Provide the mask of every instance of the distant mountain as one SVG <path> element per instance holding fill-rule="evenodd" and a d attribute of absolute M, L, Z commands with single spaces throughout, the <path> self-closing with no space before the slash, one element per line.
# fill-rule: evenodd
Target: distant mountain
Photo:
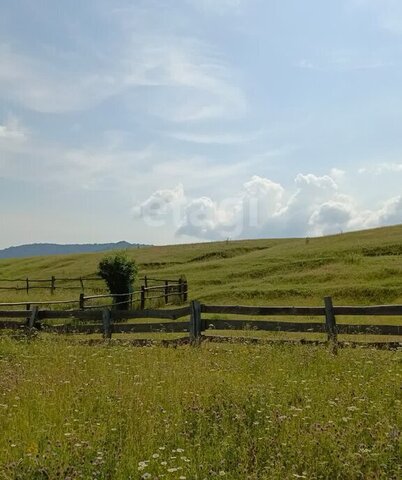
<path fill-rule="evenodd" d="M 40 243 L 9 247 L 0 251 L 0 259 L 11 258 L 15 258 L 52 255 L 82 253 L 89 253 L 113 250 L 119 250 L 131 248 L 140 248 L 148 245 L 140 244 L 131 244 L 125 241 L 121 241 L 116 243 L 96 244 L 62 244 Z"/>

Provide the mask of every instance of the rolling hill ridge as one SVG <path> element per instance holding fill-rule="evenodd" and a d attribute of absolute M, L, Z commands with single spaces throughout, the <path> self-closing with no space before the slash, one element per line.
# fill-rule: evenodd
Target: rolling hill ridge
<path fill-rule="evenodd" d="M 62 255 L 78 253 L 91 253 L 111 250 L 143 247 L 143 244 L 132 244 L 125 241 L 121 241 L 116 243 L 92 244 L 64 244 L 42 243 L 29 244 L 9 247 L 2 250 L 0 250 L 0 258 L 18 258 L 51 255 Z"/>
<path fill-rule="evenodd" d="M 332 295 L 335 302 L 357 304 L 402 303 L 402 225 L 309 239 L 266 239 L 133 248 L 127 250 L 128 255 L 137 261 L 140 276 L 163 279 L 177 278 L 185 274 L 189 284 L 189 297 L 208 302 L 270 305 L 279 304 L 308 305 L 321 304 L 325 295 Z M 15 278 L 37 278 L 89 276 L 95 273 L 103 253 L 76 254 L 0 260 L 0 279 Z M 25 301 L 24 293 L 0 291 L 0 301 Z M 51 299 L 71 298 L 72 293 L 67 290 L 60 290 Z M 42 293 L 31 293 L 37 299 Z"/>

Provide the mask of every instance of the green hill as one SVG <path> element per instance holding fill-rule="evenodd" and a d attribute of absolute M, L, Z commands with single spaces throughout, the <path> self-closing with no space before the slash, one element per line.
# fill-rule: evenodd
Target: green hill
<path fill-rule="evenodd" d="M 190 298 L 197 298 L 207 302 L 221 303 L 268 304 L 313 304 L 322 301 L 323 296 L 332 294 L 335 302 L 364 303 L 402 302 L 402 225 L 311 239 L 271 239 L 219 242 L 166 246 L 156 246 L 127 250 L 128 254 L 138 262 L 140 274 L 160 278 L 177 278 L 182 274 L 186 275 L 189 285 Z M 96 273 L 97 265 L 103 253 L 66 255 L 9 260 L 0 260 L 0 279 L 11 278 L 39 278 L 84 276 Z M 34 293 L 4 291 L 0 292 L 0 301 L 12 300 L 18 301 L 47 299 L 51 294 L 40 289 Z M 67 290 L 58 290 L 52 299 L 75 298 L 79 293 Z"/>
<path fill-rule="evenodd" d="M 249 342 L 204 342 L 197 348 L 186 346 L 170 348 L 155 344 L 150 348 L 133 348 L 130 340 L 142 337 L 160 339 L 171 333 L 124 334 L 105 344 L 98 333 L 88 337 L 41 334 L 28 340 L 0 334 L 0 478 L 33 480 L 70 478 L 137 479 L 209 479 L 220 478 L 254 480 L 307 478 L 312 479 L 371 479 L 400 478 L 401 399 L 400 392 L 400 351 L 369 348 L 344 348 L 336 350 L 313 345 L 256 345 Z M 190 297 L 213 303 L 322 304 L 322 296 L 330 293 L 338 303 L 402 302 L 402 226 L 313 239 L 258 240 L 130 249 L 128 254 L 137 260 L 142 275 L 165 278 L 186 274 L 190 287 Z M 102 253 L 0 261 L 0 278 L 43 278 L 94 274 Z M 306 334 L 245 330 L 238 332 L 223 331 L 225 335 L 274 339 L 326 339 L 324 334 Z M 398 341 L 401 337 L 380 337 L 373 335 L 342 335 L 345 341 Z M 52 299 L 75 298 L 79 291 L 57 290 Z M 2 291 L 2 299 L 24 300 L 27 294 Z M 49 292 L 34 289 L 31 300 L 50 296 Z"/>

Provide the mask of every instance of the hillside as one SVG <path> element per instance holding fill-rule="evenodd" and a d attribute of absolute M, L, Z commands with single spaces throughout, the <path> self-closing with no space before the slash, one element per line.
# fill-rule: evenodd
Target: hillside
<path fill-rule="evenodd" d="M 247 328 L 238 332 L 211 330 L 207 335 L 241 336 L 243 341 L 203 342 L 197 347 L 181 344 L 172 349 L 158 344 L 133 343 L 141 338 L 159 340 L 176 334 L 155 332 L 114 335 L 106 344 L 100 335 L 54 335 L 39 331 L 35 337 L 0 335 L 0 430 L 0 478 L 39 479 L 81 478 L 175 480 L 218 478 L 256 480 L 348 478 L 352 480 L 400 478 L 400 433 L 401 428 L 400 351 L 369 348 L 342 348 L 338 350 L 302 342 L 290 345 L 276 343 L 259 345 L 249 341 L 250 336 L 272 340 L 323 340 L 326 335 L 255 331 Z M 160 278 L 176 278 L 184 272 L 190 284 L 190 297 L 216 303 L 305 304 L 321 303 L 325 294 L 333 295 L 336 302 L 361 303 L 402 302 L 402 226 L 315 239 L 257 240 L 131 249 L 128 254 L 137 260 L 141 273 Z M 44 278 L 93 274 L 103 253 L 0 260 L 0 278 Z M 79 290 L 59 290 L 52 296 L 45 290 L 35 290 L 30 298 L 77 298 Z M 374 335 L 342 335 L 344 341 L 385 341 Z M 1 299 L 25 299 L 26 293 L 3 291 Z M 400 322 L 400 317 L 384 317 L 385 323 Z"/>
<path fill-rule="evenodd" d="M 131 244 L 125 241 L 121 241 L 116 243 L 94 244 L 63 244 L 41 243 L 23 245 L 10 247 L 0 250 L 0 258 L 17 258 L 38 256 L 57 255 L 81 253 L 88 253 L 99 252 L 118 249 L 123 249 L 137 247 L 142 247 L 145 245 L 139 244 Z"/>
<path fill-rule="evenodd" d="M 311 239 L 270 239 L 204 243 L 197 244 L 136 248 L 127 250 L 130 256 L 138 262 L 140 274 L 160 278 L 176 278 L 182 274 L 186 275 L 190 289 L 190 297 L 212 302 L 234 302 L 248 304 L 282 304 L 286 303 L 311 304 L 321 301 L 324 295 L 331 294 L 336 302 L 362 303 L 402 302 L 402 225 Z M 89 275 L 95 272 L 102 253 L 66 255 L 7 260 L 0 260 L 0 278 L 39 278 Z M 3 301 L 12 299 L 25 300 L 26 296 L 20 292 L 2 291 L 0 297 Z M 67 290 L 59 293 L 53 297 L 68 298 L 73 294 Z M 47 295 L 38 291 L 29 298 L 39 299 Z"/>

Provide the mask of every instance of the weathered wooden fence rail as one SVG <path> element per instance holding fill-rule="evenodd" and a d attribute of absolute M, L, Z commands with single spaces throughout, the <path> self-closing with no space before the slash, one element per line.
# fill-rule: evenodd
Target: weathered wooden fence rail
<path fill-rule="evenodd" d="M 257 330 L 275 332 L 324 333 L 329 341 L 336 342 L 338 334 L 354 334 L 402 336 L 402 322 L 398 325 L 337 323 L 336 316 L 340 315 L 351 316 L 397 316 L 402 318 L 402 305 L 364 306 L 333 306 L 331 297 L 325 297 L 323 307 L 265 307 L 243 306 L 216 306 L 201 304 L 197 301 L 192 301 L 190 305 L 174 309 L 149 309 L 120 311 L 107 308 L 95 310 L 41 310 L 36 306 L 28 310 L 0 310 L 0 329 L 23 329 L 31 333 L 34 329 L 60 333 L 102 333 L 105 338 L 111 338 L 113 333 L 188 332 L 191 342 L 198 343 L 202 338 L 202 333 L 209 330 Z M 250 316 L 324 316 L 324 322 L 298 322 L 246 319 L 226 319 L 210 318 L 210 314 Z M 156 323 L 124 323 L 125 320 L 149 319 L 170 320 Z M 45 323 L 44 320 L 53 320 L 68 319 L 74 322 L 54 325 Z M 24 322 L 12 320 L 17 318 L 24 319 Z M 176 321 L 189 316 L 187 320 Z"/>
<path fill-rule="evenodd" d="M 84 296 L 86 282 L 100 282 L 104 285 L 104 280 L 98 276 L 84 276 L 71 278 L 65 277 L 58 277 L 52 276 L 47 279 L 36 279 L 30 278 L 0 279 L 0 291 L 23 291 L 29 294 L 30 290 L 47 290 L 52 294 L 60 290 L 80 290 Z M 178 279 L 157 279 L 144 276 L 141 289 L 136 292 L 131 292 L 131 295 L 138 293 L 140 294 L 142 289 L 144 289 L 145 298 L 150 290 L 163 290 L 165 299 L 175 294 L 178 289 L 182 295 L 187 289 L 187 281 L 181 277 Z M 161 285 L 149 285 L 153 282 L 159 282 Z M 87 298 L 97 298 L 95 295 Z"/>
<path fill-rule="evenodd" d="M 19 278 L 9 279 L 0 278 L 0 290 L 15 291 L 24 291 L 28 294 L 30 290 L 49 290 L 53 295 L 56 290 L 78 290 L 85 291 L 85 282 L 105 282 L 99 277 L 92 276 L 88 277 L 73 277 L 75 278 L 62 277 L 64 278 L 52 276 L 47 279 Z"/>
<path fill-rule="evenodd" d="M 123 304 L 132 308 L 137 305 L 139 309 L 143 310 L 148 302 L 157 299 L 163 299 L 166 306 L 173 298 L 177 298 L 181 304 L 188 300 L 188 282 L 184 277 L 177 280 L 158 280 L 164 283 L 160 285 L 147 286 L 143 285 L 137 290 L 121 294 L 110 294 L 110 293 L 95 295 L 86 295 L 80 292 L 79 299 L 52 301 L 10 302 L 0 303 L 0 309 L 3 307 L 14 307 L 25 306 L 27 311 L 31 309 L 31 304 L 52 306 L 63 305 L 77 305 L 80 310 L 89 309 L 99 309 L 103 307 L 115 307 Z M 104 299 L 112 299 L 112 303 L 102 305 L 96 304 L 88 305 L 91 301 L 96 300 L 98 301 Z"/>
<path fill-rule="evenodd" d="M 103 333 L 104 338 L 111 338 L 112 333 L 122 333 L 177 332 L 189 332 L 189 321 L 180 322 L 138 323 L 129 324 L 121 322 L 130 319 L 144 319 L 175 320 L 190 315 L 190 306 L 175 309 L 161 310 L 113 311 L 109 309 L 95 310 L 40 310 L 35 306 L 30 311 L 22 310 L 12 310 L 8 311 L 0 310 L 0 319 L 6 318 L 7 320 L 0 320 L 0 329 L 24 330 L 31 334 L 33 330 L 58 333 Z M 67 319 L 80 322 L 54 325 L 44 323 L 43 320 L 55 320 Z M 23 318 L 24 322 L 12 320 L 16 318 Z"/>
<path fill-rule="evenodd" d="M 331 297 L 325 297 L 325 307 L 270 307 L 236 306 L 215 306 L 201 305 L 201 313 L 210 314 L 225 314 L 259 316 L 324 316 L 324 323 L 314 322 L 299 322 L 232 319 L 219 319 L 205 320 L 200 313 L 198 331 L 208 329 L 227 330 L 225 329 L 236 330 L 251 329 L 276 332 L 319 333 L 326 333 L 331 340 L 336 340 L 337 334 L 354 334 L 358 333 L 382 335 L 402 335 L 402 321 L 400 325 L 368 324 L 348 324 L 336 322 L 336 316 L 398 316 L 402 317 L 402 305 L 364 306 L 333 306 Z"/>
<path fill-rule="evenodd" d="M 137 302 L 140 309 L 144 310 L 148 301 L 151 300 L 163 299 L 166 306 L 172 298 L 178 298 L 181 303 L 186 302 L 188 298 L 188 283 L 186 279 L 181 278 L 178 280 L 159 280 L 165 282 L 161 285 L 146 286 L 149 285 L 145 279 L 145 285 L 142 285 L 139 290 L 135 290 L 131 292 L 120 294 L 106 294 L 86 296 L 83 294 L 80 295 L 79 304 L 80 309 L 90 308 L 99 309 L 99 305 L 95 305 L 91 306 L 87 305 L 87 301 L 112 298 L 113 302 L 112 306 L 123 305 L 127 305 L 132 308 L 135 304 Z"/>

